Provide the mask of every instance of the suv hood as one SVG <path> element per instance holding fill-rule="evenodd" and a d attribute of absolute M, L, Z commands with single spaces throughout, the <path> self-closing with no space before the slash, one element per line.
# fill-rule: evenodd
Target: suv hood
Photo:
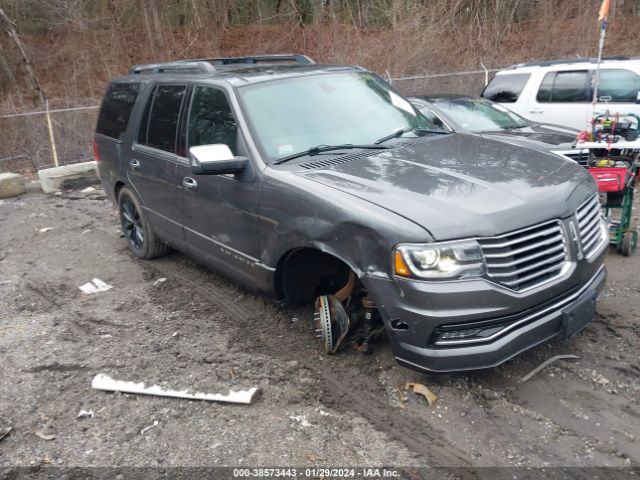
<path fill-rule="evenodd" d="M 595 191 L 594 181 L 585 170 L 574 162 L 560 157 L 473 135 L 450 134 L 445 136 L 433 136 L 423 137 L 386 151 L 367 151 L 328 158 L 323 156 L 299 165 L 307 169 L 295 172 L 300 176 L 350 194 L 377 205 L 412 221 L 426 229 L 435 240 L 440 240 L 500 234 L 547 220 L 571 215 L 580 203 Z"/>

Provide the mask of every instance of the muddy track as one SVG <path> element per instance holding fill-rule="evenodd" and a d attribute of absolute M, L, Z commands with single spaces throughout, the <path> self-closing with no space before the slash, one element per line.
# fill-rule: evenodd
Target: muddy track
<path fill-rule="evenodd" d="M 386 393 L 373 374 L 369 375 L 358 371 L 350 372 L 340 371 L 338 375 L 330 366 L 314 360 L 314 352 L 308 348 L 307 342 L 300 342 L 298 351 L 290 352 L 289 356 L 299 361 L 300 365 L 313 372 L 322 385 L 322 399 L 324 403 L 339 410 L 347 409 L 364 418 L 389 437 L 399 442 L 422 459 L 434 466 L 452 466 L 463 467 L 472 465 L 468 455 L 446 439 L 446 433 L 434 430 L 430 425 L 411 418 L 402 411 L 391 406 L 388 402 Z M 252 341 L 251 335 L 246 335 L 247 331 L 259 324 L 268 329 L 283 327 L 276 325 L 277 308 L 272 307 L 272 312 L 265 312 L 264 300 L 248 293 L 242 301 L 238 301 L 237 292 L 228 282 L 226 286 L 218 286 L 219 277 L 196 265 L 184 262 L 184 257 L 173 255 L 143 264 L 165 277 L 176 279 L 201 293 L 209 301 L 221 308 L 230 318 L 229 326 L 239 329 L 243 332 L 244 341 L 251 345 Z M 274 340 L 270 350 L 281 350 L 281 345 Z M 262 343 L 274 337 L 260 338 Z"/>

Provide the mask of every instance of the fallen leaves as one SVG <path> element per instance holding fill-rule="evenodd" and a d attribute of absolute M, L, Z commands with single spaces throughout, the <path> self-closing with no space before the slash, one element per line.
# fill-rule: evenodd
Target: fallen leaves
<path fill-rule="evenodd" d="M 427 387 L 424 385 L 419 383 L 415 383 L 407 382 L 405 385 L 405 390 L 413 390 L 413 392 L 424 396 L 429 406 L 432 406 L 436 402 L 438 397 Z"/>

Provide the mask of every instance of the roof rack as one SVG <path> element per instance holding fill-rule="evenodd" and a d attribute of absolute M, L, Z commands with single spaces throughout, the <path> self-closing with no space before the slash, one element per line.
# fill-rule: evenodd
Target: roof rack
<path fill-rule="evenodd" d="M 128 72 L 130 74 L 172 73 L 215 73 L 215 69 L 212 64 L 205 61 L 176 61 L 176 62 L 136 65 L 130 68 Z"/>
<path fill-rule="evenodd" d="M 516 64 L 508 68 L 513 69 L 526 67 L 537 66 L 548 66 L 562 64 L 585 63 L 597 63 L 597 58 L 591 57 L 587 57 L 583 58 L 574 58 L 562 59 L 543 61 L 538 61 Z M 602 61 L 613 60 L 629 60 L 629 57 L 623 56 L 606 56 L 601 59 Z"/>
<path fill-rule="evenodd" d="M 175 73 L 216 73 L 215 66 L 236 65 L 250 65 L 260 63 L 267 63 L 290 62 L 307 65 L 316 63 L 306 55 L 292 54 L 277 54 L 275 55 L 266 55 L 239 57 L 217 58 L 208 58 L 176 61 L 163 63 L 135 65 L 129 69 L 129 74 Z"/>
<path fill-rule="evenodd" d="M 264 55 L 252 56 L 238 57 L 218 58 L 198 59 L 217 65 L 249 64 L 266 63 L 290 62 L 307 65 L 316 63 L 311 58 L 305 55 L 297 54 L 273 54 L 271 55 Z"/>

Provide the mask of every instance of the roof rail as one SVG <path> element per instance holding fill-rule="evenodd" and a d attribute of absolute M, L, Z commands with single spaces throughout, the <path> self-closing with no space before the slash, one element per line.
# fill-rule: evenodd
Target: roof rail
<path fill-rule="evenodd" d="M 214 65 L 250 64 L 263 63 L 290 62 L 307 65 L 316 63 L 312 59 L 305 55 L 297 54 L 274 54 L 272 55 L 263 55 L 239 57 L 217 58 L 198 59 L 198 61 L 204 61 L 209 62 Z"/>
<path fill-rule="evenodd" d="M 216 71 L 212 64 L 206 61 L 197 61 L 179 61 L 164 63 L 135 65 L 129 69 L 128 73 L 132 74 L 172 73 L 215 73 Z"/>
<path fill-rule="evenodd" d="M 574 58 L 562 59 L 543 61 L 538 61 L 516 64 L 508 68 L 513 69 L 526 67 L 537 66 L 548 66 L 562 64 L 585 63 L 597 63 L 597 58 L 589 57 L 583 58 Z M 628 60 L 631 58 L 624 56 L 606 56 L 601 59 L 602 61 L 613 60 Z"/>

